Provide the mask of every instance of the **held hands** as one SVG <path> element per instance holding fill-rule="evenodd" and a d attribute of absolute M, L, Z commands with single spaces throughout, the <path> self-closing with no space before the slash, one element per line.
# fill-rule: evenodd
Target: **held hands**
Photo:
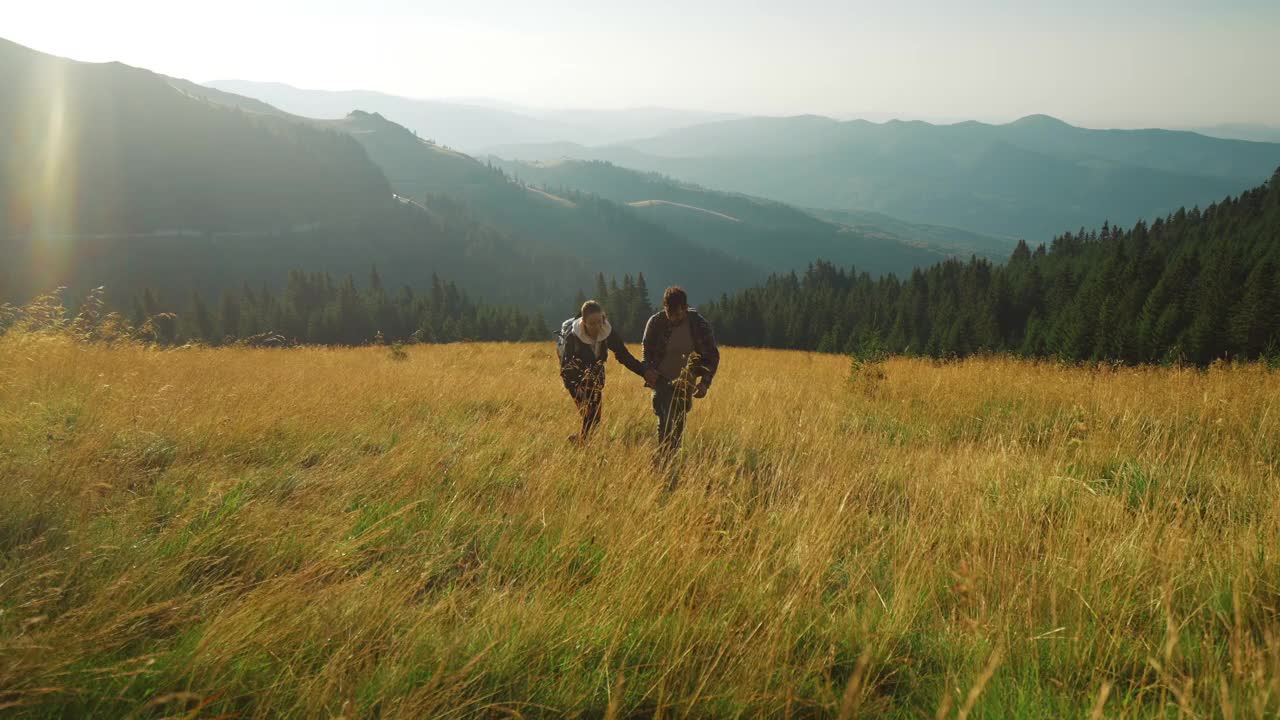
<path fill-rule="evenodd" d="M 659 373 L 653 368 L 647 368 L 644 373 L 645 387 L 656 388 L 659 377 Z"/>
<path fill-rule="evenodd" d="M 654 368 L 646 368 L 644 374 L 645 386 L 649 388 L 656 388 L 660 377 L 659 373 Z M 705 379 L 700 379 L 694 388 L 691 396 L 698 399 L 705 398 L 709 390 L 709 386 Z"/>

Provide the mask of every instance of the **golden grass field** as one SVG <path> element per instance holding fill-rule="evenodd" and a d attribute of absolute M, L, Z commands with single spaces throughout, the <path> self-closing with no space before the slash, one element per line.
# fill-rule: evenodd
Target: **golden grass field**
<path fill-rule="evenodd" d="M 897 358 L 853 376 L 847 357 L 727 348 L 712 394 L 692 412 L 675 490 L 652 466 L 654 424 L 646 390 L 613 362 L 602 432 L 581 451 L 565 443 L 577 420 L 548 344 L 411 346 L 401 361 L 387 349 L 175 349 L 79 343 L 58 334 L 11 332 L 0 340 L 0 713 L 17 717 L 1061 717 L 1276 717 L 1280 710 L 1280 375 L 1257 365 L 1192 369 L 1088 369 L 994 358 L 944 364 Z"/>

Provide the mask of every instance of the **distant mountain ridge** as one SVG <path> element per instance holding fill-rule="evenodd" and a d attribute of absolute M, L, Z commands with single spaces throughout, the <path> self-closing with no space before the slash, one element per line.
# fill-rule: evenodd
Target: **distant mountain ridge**
<path fill-rule="evenodd" d="M 1259 124 L 1228 123 L 1195 128 L 1191 131 L 1212 137 L 1260 142 L 1280 143 L 1280 126 Z"/>
<path fill-rule="evenodd" d="M 851 223 L 835 217 L 825 218 L 776 201 L 739 194 L 711 190 L 652 173 L 644 173 L 600 161 L 555 161 L 544 163 L 519 163 L 490 157 L 490 161 L 521 180 L 559 193 L 565 189 L 591 193 L 634 208 L 645 217 L 702 244 L 773 271 L 802 269 L 819 256 L 876 275 L 887 273 L 908 274 L 913 268 L 928 265 L 948 257 L 978 255 L 992 259 L 1005 259 L 1016 241 L 950 229 L 924 228 L 886 217 L 859 216 Z"/>
<path fill-rule="evenodd" d="M 1039 114 L 1000 126 L 975 122 L 935 125 L 918 121 L 874 123 L 863 120 L 839 121 L 819 116 L 753 117 L 680 128 L 651 138 L 595 147 L 563 143 L 508 145 L 488 149 L 492 155 L 514 160 L 541 161 L 565 158 L 606 161 L 707 186 L 771 198 L 801 206 L 884 213 L 918 223 L 953 226 L 988 233 L 1044 241 L 1065 230 L 1107 221 L 1123 224 L 1165 215 L 1180 207 L 1213 202 L 1263 182 L 1280 162 L 1280 144 L 1217 139 L 1185 131 L 1151 130 L 1094 130 L 1076 127 Z"/>
<path fill-rule="evenodd" d="M 1280 163 L 1280 144 L 1228 140 L 1176 129 L 1098 130 L 1076 127 L 1048 115 L 1032 115 L 1007 123 L 835 120 L 821 115 L 720 117 L 714 114 L 656 109 L 623 111 L 532 111 L 491 101 L 473 105 L 408 99 L 378 93 L 309 91 L 278 84 L 222 81 L 210 85 L 259 98 L 306 116 L 339 118 L 354 109 L 374 111 L 439 143 L 512 160 L 538 161 L 564 158 L 608 161 L 619 166 L 660 173 L 699 185 L 838 212 L 884 214 L 914 225 L 961 228 L 984 235 L 1045 241 L 1061 232 L 1106 221 L 1122 224 L 1166 215 L 1183 206 L 1204 205 L 1258 184 Z"/>
<path fill-rule="evenodd" d="M 356 111 L 340 121 L 330 121 L 331 126 L 343 129 L 364 146 L 370 157 L 382 168 L 396 191 L 417 199 L 443 195 L 458 199 L 472 212 L 516 240 L 565 253 L 591 268 L 621 275 L 643 273 L 656 285 L 684 282 L 697 288 L 706 298 L 762 280 L 769 270 L 742 257 L 735 258 L 718 248 L 692 242 L 688 236 L 645 219 L 642 213 L 606 198 L 570 193 L 551 193 L 512 180 L 499 168 L 486 165 L 467 155 L 423 140 L 406 128 L 375 113 Z"/>
<path fill-rule="evenodd" d="M 444 145 L 473 152 L 494 144 L 570 140 L 590 144 L 609 143 L 654 135 L 680 127 L 736 117 L 730 114 L 659 108 L 634 108 L 622 110 L 541 110 L 482 100 L 432 100 L 411 98 L 364 90 L 334 91 L 303 89 L 280 83 L 233 80 L 219 80 L 206 83 L 207 87 L 259 100 L 294 114 L 319 119 L 341 119 L 356 110 L 376 112 L 421 135 Z"/>

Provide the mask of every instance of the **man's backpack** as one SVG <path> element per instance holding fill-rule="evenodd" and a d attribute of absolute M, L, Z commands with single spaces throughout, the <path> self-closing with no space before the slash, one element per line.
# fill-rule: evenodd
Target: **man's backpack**
<path fill-rule="evenodd" d="M 561 364 L 563 364 L 567 350 L 567 344 L 573 335 L 573 328 L 576 318 L 569 318 L 563 322 L 559 330 L 556 334 L 556 346 L 557 356 Z"/>

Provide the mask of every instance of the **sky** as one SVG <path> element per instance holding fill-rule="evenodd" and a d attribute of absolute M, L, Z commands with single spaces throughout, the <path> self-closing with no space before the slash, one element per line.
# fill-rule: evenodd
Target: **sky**
<path fill-rule="evenodd" d="M 1274 77 L 1280 33 L 1280 0 L 1073 0 L 1069 2 L 909 0 L 647 0 L 640 2 L 560 0 L 519 1 L 355 0 L 65 0 L 58 2 L 12 2 L 0 11 L 0 37 L 49 53 L 94 62 L 115 60 L 190 80 L 247 79 L 319 89 L 366 89 L 419 98 L 488 98 L 535 108 L 618 108 L 652 106 L 765 115 L 821 114 L 844 118 L 1008 121 L 1041 112 L 1087 127 L 1190 127 L 1226 123 L 1280 124 L 1280 84 Z"/>

